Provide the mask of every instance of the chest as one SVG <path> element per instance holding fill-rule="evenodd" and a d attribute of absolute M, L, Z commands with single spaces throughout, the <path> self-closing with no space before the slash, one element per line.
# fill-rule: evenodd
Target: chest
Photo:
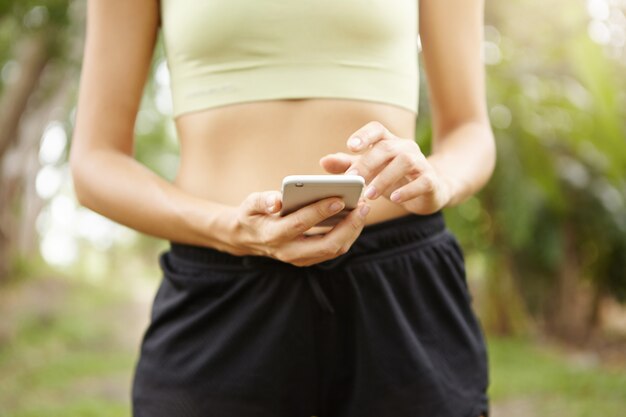
<path fill-rule="evenodd" d="M 353 53 L 376 52 L 407 40 L 414 41 L 417 33 L 417 0 L 204 0 L 162 0 L 161 7 L 163 30 L 166 48 L 186 59 L 207 58 L 217 62 L 237 59 L 306 61 L 313 59 L 340 58 Z"/>

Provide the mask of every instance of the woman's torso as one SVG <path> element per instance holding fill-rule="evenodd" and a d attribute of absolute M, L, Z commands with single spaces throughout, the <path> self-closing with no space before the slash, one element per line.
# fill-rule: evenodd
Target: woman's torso
<path fill-rule="evenodd" d="M 352 133 L 370 121 L 377 120 L 400 138 L 410 138 L 414 136 L 415 116 L 412 112 L 391 105 L 355 100 L 313 99 L 263 101 L 225 106 L 183 115 L 176 120 L 180 144 L 180 166 L 175 182 L 182 189 L 192 194 L 227 205 L 239 205 L 248 194 L 257 191 L 280 190 L 282 178 L 287 175 L 298 174 L 328 174 L 319 166 L 319 159 L 326 154 L 337 152 L 347 152 L 346 141 Z M 371 210 L 367 220 L 369 224 L 407 214 L 403 208 L 382 197 L 371 202 Z"/>
<path fill-rule="evenodd" d="M 319 158 L 329 153 L 347 152 L 346 141 L 353 132 L 373 120 L 379 121 L 398 137 L 414 138 L 417 85 L 416 57 L 417 15 L 416 2 L 401 0 L 377 0 L 341 2 L 308 0 L 296 3 L 283 0 L 256 2 L 219 0 L 200 4 L 189 0 L 162 0 L 162 17 L 165 45 L 170 68 L 177 128 L 181 147 L 181 158 L 176 184 L 192 194 L 228 205 L 238 206 L 248 194 L 256 191 L 279 190 L 283 176 L 295 174 L 326 174 L 319 164 Z M 383 198 L 372 201 L 367 223 L 373 223 L 407 214 L 402 208 Z"/>

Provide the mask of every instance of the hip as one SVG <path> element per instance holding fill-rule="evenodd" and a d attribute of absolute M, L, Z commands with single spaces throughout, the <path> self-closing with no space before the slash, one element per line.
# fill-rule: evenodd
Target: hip
<path fill-rule="evenodd" d="M 471 298 L 467 289 L 462 253 L 453 235 L 447 230 L 441 212 L 427 216 L 410 215 L 366 227 L 349 251 L 337 258 L 307 267 L 297 267 L 271 258 L 255 256 L 237 256 L 207 248 L 172 243 L 170 250 L 162 254 L 160 260 L 164 278 L 155 300 L 151 324 L 144 338 L 135 383 L 136 405 L 147 400 L 154 393 L 183 392 L 200 408 L 214 404 L 241 404 L 241 397 L 268 415 L 339 415 L 332 409 L 345 409 L 347 416 L 387 416 L 394 404 L 393 416 L 436 415 L 447 416 L 476 415 L 486 410 L 487 363 L 485 346 L 479 324 L 471 309 Z M 243 415 L 242 409 L 229 405 L 223 415 Z"/>

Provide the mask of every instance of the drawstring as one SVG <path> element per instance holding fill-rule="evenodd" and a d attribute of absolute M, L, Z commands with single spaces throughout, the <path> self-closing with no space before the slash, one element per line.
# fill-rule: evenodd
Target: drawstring
<path fill-rule="evenodd" d="M 310 269 L 306 269 L 307 279 L 309 284 L 318 303 L 323 310 L 331 314 L 335 313 L 334 309 L 328 298 L 322 289 L 316 277 Z"/>
<path fill-rule="evenodd" d="M 308 282 L 318 303 L 323 310 L 331 314 L 336 313 L 331 303 L 326 294 L 321 287 L 319 282 L 313 271 L 315 270 L 322 271 L 327 270 L 331 270 L 338 267 L 345 262 L 351 257 L 351 254 L 347 253 L 336 258 L 325 261 L 306 268 L 305 270 Z"/>
<path fill-rule="evenodd" d="M 307 280 L 315 298 L 323 311 L 332 314 L 336 314 L 332 304 L 323 290 L 314 272 L 316 271 L 332 270 L 342 264 L 349 258 L 349 254 L 344 254 L 339 257 L 316 264 L 315 265 L 302 268 L 305 272 Z M 244 256 L 242 260 L 242 265 L 249 267 L 254 267 L 259 264 L 274 264 L 278 261 L 261 257 L 251 256 Z"/>

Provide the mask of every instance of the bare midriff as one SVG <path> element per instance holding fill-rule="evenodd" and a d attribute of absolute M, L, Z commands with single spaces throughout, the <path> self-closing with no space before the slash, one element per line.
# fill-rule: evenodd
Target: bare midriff
<path fill-rule="evenodd" d="M 349 152 L 346 146 L 347 138 L 358 129 L 371 121 L 379 121 L 399 138 L 414 138 L 416 115 L 409 110 L 389 104 L 360 100 L 315 98 L 259 101 L 223 106 L 181 115 L 175 119 L 180 143 L 180 163 L 175 183 L 182 189 L 192 194 L 221 204 L 237 206 L 252 192 L 259 191 L 280 190 L 283 176 L 297 174 L 327 174 L 319 164 L 320 157 L 337 152 Z M 370 202 L 371 209 L 365 224 L 371 224 L 406 215 L 407 210 L 383 197 Z"/>

